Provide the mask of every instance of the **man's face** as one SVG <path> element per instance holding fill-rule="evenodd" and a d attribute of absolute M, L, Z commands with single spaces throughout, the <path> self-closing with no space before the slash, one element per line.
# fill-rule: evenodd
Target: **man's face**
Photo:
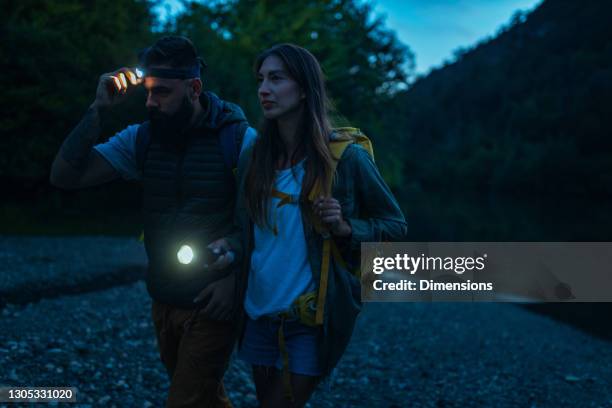
<path fill-rule="evenodd" d="M 171 79 L 151 77 L 146 77 L 144 83 L 147 94 L 146 105 L 151 123 L 152 132 L 160 137 L 167 142 L 173 142 L 173 136 L 182 133 L 189 125 L 194 109 L 194 101 L 197 97 L 194 98 L 193 79 Z"/>
<path fill-rule="evenodd" d="M 184 80 L 178 79 L 170 79 L 151 77 L 146 77 L 144 81 L 144 86 L 147 92 L 146 107 L 149 112 L 156 111 L 168 115 L 173 115 L 178 111 L 186 94 L 187 87 Z"/>

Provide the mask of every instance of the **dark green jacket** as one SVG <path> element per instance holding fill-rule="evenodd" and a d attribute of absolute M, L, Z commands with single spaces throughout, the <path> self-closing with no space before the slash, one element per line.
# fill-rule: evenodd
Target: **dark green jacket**
<path fill-rule="evenodd" d="M 336 177 L 331 195 L 341 203 L 343 218 L 351 224 L 352 232 L 350 239 L 336 240 L 345 260 L 351 267 L 358 266 L 360 261 L 359 251 L 361 242 L 400 241 L 406 236 L 407 225 L 399 206 L 383 179 L 367 151 L 357 144 L 352 144 L 346 148 L 336 170 Z M 320 335 L 320 353 L 319 358 L 324 375 L 328 375 L 338 362 L 350 339 L 356 317 L 361 307 L 360 294 L 360 283 L 356 277 L 338 265 L 333 265 L 330 271 L 323 326 Z M 246 290 L 250 266 L 250 259 L 253 248 L 253 225 L 247 214 L 244 203 L 244 178 L 251 157 L 252 149 L 245 151 L 241 157 L 238 168 L 239 189 L 237 198 L 236 219 L 241 231 L 241 239 L 233 238 L 230 243 L 235 249 L 242 262 L 241 272 L 237 279 L 237 295 L 239 300 L 243 301 Z M 304 215 L 303 220 L 309 260 L 314 280 L 318 286 L 320 279 L 323 239 L 313 228 Z"/>

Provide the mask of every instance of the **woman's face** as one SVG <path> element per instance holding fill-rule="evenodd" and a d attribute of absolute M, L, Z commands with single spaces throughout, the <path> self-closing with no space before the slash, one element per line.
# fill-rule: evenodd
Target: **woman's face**
<path fill-rule="evenodd" d="M 296 111 L 301 105 L 304 96 L 297 82 L 288 73 L 281 59 L 277 56 L 271 55 L 264 60 L 258 72 L 258 81 L 259 85 L 258 92 L 259 100 L 263 110 L 265 119 L 278 119 Z"/>

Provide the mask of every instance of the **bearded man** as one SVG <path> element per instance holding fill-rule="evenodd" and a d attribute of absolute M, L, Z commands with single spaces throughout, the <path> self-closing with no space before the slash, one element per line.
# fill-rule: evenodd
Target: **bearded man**
<path fill-rule="evenodd" d="M 240 108 L 202 90 L 201 69 L 203 63 L 191 41 L 183 37 L 164 37 L 141 54 L 141 71 L 125 68 L 100 76 L 95 99 L 80 122 L 64 141 L 52 165 L 50 182 L 59 188 L 75 189 L 103 183 L 120 177 L 141 182 L 143 190 L 144 240 L 148 259 L 147 288 L 152 300 L 152 312 L 160 355 L 171 381 L 167 403 L 167 407 L 231 407 L 221 382 L 235 341 L 236 329 L 232 316 L 235 284 L 233 267 L 240 256 L 240 244 L 232 245 L 222 238 L 231 235 L 236 188 L 232 170 L 236 165 L 242 146 L 256 137 Z M 149 121 L 127 127 L 103 143 L 97 144 L 101 136 L 104 118 L 113 113 L 109 109 L 124 100 L 140 84 L 144 84 Z M 177 254 L 187 247 L 187 261 L 180 263 Z"/>

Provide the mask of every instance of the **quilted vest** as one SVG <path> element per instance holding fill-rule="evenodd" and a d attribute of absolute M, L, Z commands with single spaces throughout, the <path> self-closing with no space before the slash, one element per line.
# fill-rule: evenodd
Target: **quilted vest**
<path fill-rule="evenodd" d="M 197 256 L 211 242 L 227 235 L 232 229 L 236 187 L 231 168 L 226 164 L 220 142 L 221 132 L 233 132 L 239 148 L 245 128 L 246 120 L 239 107 L 221 100 L 211 93 L 205 93 L 203 103 L 207 111 L 205 120 L 196 128 L 189 130 L 184 136 L 182 146 L 168 146 L 151 137 L 143 164 L 143 211 L 145 246 L 149 260 L 147 287 L 152 298 L 160 302 L 188 309 L 194 308 L 193 299 L 210 282 L 219 278 L 219 273 L 205 271 Z M 191 264 L 185 265 L 178 262 L 177 251 L 185 243 L 193 248 L 196 256 Z"/>

